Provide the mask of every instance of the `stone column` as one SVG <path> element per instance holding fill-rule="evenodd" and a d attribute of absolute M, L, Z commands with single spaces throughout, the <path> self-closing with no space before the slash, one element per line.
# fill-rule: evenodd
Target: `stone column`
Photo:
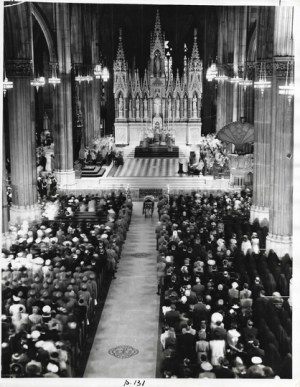
<path fill-rule="evenodd" d="M 273 75 L 273 99 L 272 104 L 273 108 L 272 115 L 271 144 L 271 165 L 270 196 L 270 210 L 269 233 L 266 244 L 266 251 L 273 249 L 281 259 L 287 253 L 292 255 L 292 235 L 293 231 L 292 222 L 293 200 L 293 164 L 291 156 L 293 151 L 293 100 L 289 102 L 287 96 L 278 95 L 278 86 L 285 83 L 286 63 L 280 62 L 275 62 L 275 66 L 280 69 Z"/>
<path fill-rule="evenodd" d="M 61 79 L 61 83 L 56 89 L 56 101 L 57 119 L 55 126 L 56 135 L 55 152 L 56 168 L 55 172 L 58 184 L 58 188 L 63 189 L 72 189 L 75 185 L 75 172 L 73 168 L 73 138 L 72 115 L 72 103 L 71 80 L 71 55 L 70 24 L 70 15 L 69 4 L 59 3 L 54 6 L 56 10 L 57 30 L 57 37 L 59 70 L 59 74 Z"/>
<path fill-rule="evenodd" d="M 255 90 L 254 117 L 254 155 L 253 178 L 253 202 L 251 210 L 250 220 L 252 224 L 257 219 L 261 225 L 268 225 L 269 221 L 270 186 L 270 164 L 271 152 L 270 145 L 271 129 L 272 95 L 272 89 L 266 89 L 262 95 L 260 90 Z"/>
<path fill-rule="evenodd" d="M 8 206 L 6 190 L 7 181 L 5 180 L 7 179 L 6 162 L 5 142 L 4 135 L 4 131 L 3 129 L 2 148 L 2 230 L 1 228 L 2 237 L 8 230 Z"/>
<path fill-rule="evenodd" d="M 8 94 L 9 133 L 10 145 L 12 196 L 12 205 L 10 211 L 10 223 L 20 223 L 24 220 L 31 221 L 40 219 L 40 210 L 38 205 L 37 190 L 36 148 L 35 137 L 35 113 L 34 94 L 36 90 L 30 86 L 32 70 L 32 65 L 31 60 L 13 60 L 6 64 L 6 70 L 9 78 L 14 84 L 14 88 Z"/>
<path fill-rule="evenodd" d="M 95 80 L 90 83 L 86 82 L 82 82 L 80 86 L 80 99 L 82 103 L 82 107 L 84 131 L 84 140 L 86 146 L 90 146 L 92 141 L 94 138 L 94 120 L 92 91 Z"/>
<path fill-rule="evenodd" d="M 289 101 L 287 95 L 278 95 L 278 86 L 284 84 L 287 72 L 287 61 L 294 61 L 293 19 L 294 7 L 275 7 L 274 39 L 273 80 L 272 85 L 273 89 L 272 102 L 271 154 L 271 177 L 270 184 L 271 188 L 270 203 L 270 210 L 269 233 L 266 244 L 266 251 L 273 249 L 281 259 L 287 252 L 292 257 L 293 213 L 293 165 L 292 161 L 293 143 L 293 131 L 294 127 L 293 122 L 293 99 Z"/>

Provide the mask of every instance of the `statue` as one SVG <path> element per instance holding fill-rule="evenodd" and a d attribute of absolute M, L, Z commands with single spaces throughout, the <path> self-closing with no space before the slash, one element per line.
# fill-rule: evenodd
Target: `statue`
<path fill-rule="evenodd" d="M 172 104 L 171 99 L 169 96 L 168 103 L 168 115 L 169 119 L 172 118 Z"/>
<path fill-rule="evenodd" d="M 129 118 L 133 117 L 132 116 L 132 100 L 130 97 L 129 102 Z"/>
<path fill-rule="evenodd" d="M 43 129 L 45 132 L 49 132 L 50 122 L 49 123 L 49 118 L 46 112 L 45 111 L 43 118 Z"/>
<path fill-rule="evenodd" d="M 185 95 L 184 100 L 184 117 L 188 116 L 187 115 L 187 98 Z"/>
<path fill-rule="evenodd" d="M 195 95 L 193 98 L 193 106 L 192 104 L 193 112 L 193 118 L 196 118 L 197 116 L 197 98 Z"/>
<path fill-rule="evenodd" d="M 140 103 L 139 96 L 137 96 L 136 99 L 136 118 L 139 118 L 140 116 Z"/>
<path fill-rule="evenodd" d="M 154 71 L 155 69 L 154 74 L 157 76 L 155 77 L 160 77 L 160 68 L 161 66 L 160 61 L 160 57 L 158 53 L 155 54 L 154 66 L 155 64 Z"/>
<path fill-rule="evenodd" d="M 176 100 L 176 118 L 180 118 L 180 101 L 178 97 Z"/>
<path fill-rule="evenodd" d="M 124 107 L 123 98 L 121 94 L 120 93 L 119 102 L 119 117 L 123 117 L 123 111 Z"/>
<path fill-rule="evenodd" d="M 144 104 L 144 116 L 146 119 L 148 114 L 147 113 L 148 108 L 147 107 L 147 98 L 145 97 L 143 102 Z"/>
<path fill-rule="evenodd" d="M 154 110 L 155 116 L 159 115 L 160 111 L 160 106 L 161 102 L 159 98 L 157 98 L 159 97 L 155 98 L 154 103 Z"/>

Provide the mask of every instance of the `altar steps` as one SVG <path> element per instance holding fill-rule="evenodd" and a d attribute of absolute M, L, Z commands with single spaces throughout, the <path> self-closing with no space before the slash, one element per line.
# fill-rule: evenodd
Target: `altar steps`
<path fill-rule="evenodd" d="M 132 177 L 122 178 L 108 178 L 99 181 L 99 189 L 116 190 L 129 188 L 133 192 L 142 189 L 162 189 L 166 191 L 168 185 L 171 192 L 178 193 L 181 191 L 206 190 L 226 190 L 230 189 L 229 183 L 229 179 L 221 179 L 215 180 L 211 177 L 189 177 L 183 176 L 181 177 L 176 177 L 144 178 L 144 179 Z"/>
<path fill-rule="evenodd" d="M 91 165 L 93 166 L 88 166 L 82 169 L 82 172 L 81 177 L 102 177 L 104 174 L 106 170 L 106 169 L 96 165 Z"/>
<path fill-rule="evenodd" d="M 123 149 L 123 155 L 124 159 L 133 159 L 137 157 L 136 155 L 135 157 L 135 146 L 129 146 Z M 179 146 L 179 152 L 178 156 L 175 156 L 175 158 L 179 158 L 180 159 L 189 157 L 189 153 L 187 154 L 186 150 Z M 166 155 L 166 157 L 171 158 L 172 158 L 172 156 Z M 163 158 L 163 156 L 159 156 L 157 157 Z M 152 155 L 151 157 L 156 157 Z"/>

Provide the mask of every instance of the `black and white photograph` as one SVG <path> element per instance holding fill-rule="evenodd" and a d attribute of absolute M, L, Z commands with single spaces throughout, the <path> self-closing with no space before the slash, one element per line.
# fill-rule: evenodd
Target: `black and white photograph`
<path fill-rule="evenodd" d="M 299 108 L 300 8 L 296 0 L 260 1 L 164 1 L 49 1 L 7 0 L 0 3 L 2 89 L 0 98 L 2 155 L 1 304 L 1 384 L 8 386 L 48 382 L 43 378 L 62 378 L 65 385 L 80 386 L 82 377 L 87 385 L 126 387 L 176 385 L 230 385 L 223 379 L 237 379 L 234 383 L 273 383 L 284 386 L 299 383 L 299 341 L 297 329 L 299 322 L 299 262 L 300 194 L 298 185 L 300 160 Z"/>

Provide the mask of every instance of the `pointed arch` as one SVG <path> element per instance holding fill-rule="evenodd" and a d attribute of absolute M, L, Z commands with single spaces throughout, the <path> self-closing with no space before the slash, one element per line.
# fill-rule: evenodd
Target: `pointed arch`
<path fill-rule="evenodd" d="M 47 21 L 42 12 L 39 6 L 35 3 L 31 3 L 31 10 L 33 15 L 37 21 L 43 33 L 48 47 L 50 63 L 56 63 L 58 62 L 57 55 L 57 51 L 55 41 L 50 28 Z"/>

